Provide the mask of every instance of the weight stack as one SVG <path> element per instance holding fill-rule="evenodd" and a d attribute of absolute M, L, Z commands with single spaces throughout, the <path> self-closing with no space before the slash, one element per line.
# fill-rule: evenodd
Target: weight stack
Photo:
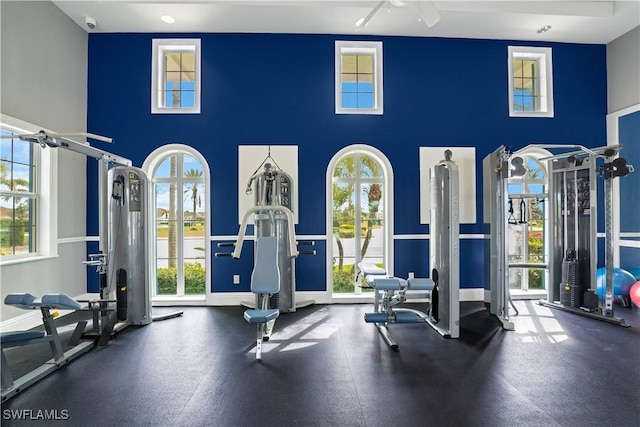
<path fill-rule="evenodd" d="M 584 299 L 583 306 L 587 308 L 592 312 L 596 310 L 598 307 L 598 297 L 596 293 L 594 291 L 588 290 L 588 291 L 584 292 Z"/>
<path fill-rule="evenodd" d="M 580 308 L 581 304 L 580 293 L 580 288 L 577 282 L 577 261 L 575 258 L 575 251 L 567 251 L 567 255 L 562 264 L 562 281 L 560 285 L 560 301 L 562 305 L 574 308 Z"/>

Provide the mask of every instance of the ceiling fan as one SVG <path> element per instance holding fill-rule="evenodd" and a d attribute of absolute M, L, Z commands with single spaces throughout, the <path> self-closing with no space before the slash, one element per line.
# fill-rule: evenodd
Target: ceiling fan
<path fill-rule="evenodd" d="M 400 7 L 404 7 L 410 4 L 416 11 L 419 21 L 424 23 L 427 27 L 431 27 L 437 24 L 441 18 L 440 14 L 433 3 L 429 1 L 413 1 L 391 0 L 381 0 L 371 11 L 367 16 L 356 21 L 356 31 L 365 27 L 383 5 L 388 4 L 389 6 Z"/>

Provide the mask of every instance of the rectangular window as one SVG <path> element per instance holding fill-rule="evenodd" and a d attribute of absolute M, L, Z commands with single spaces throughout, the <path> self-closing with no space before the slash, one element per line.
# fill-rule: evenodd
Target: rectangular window
<path fill-rule="evenodd" d="M 337 114 L 383 114 L 382 80 L 382 42 L 357 42 L 335 41 L 335 71 L 336 85 L 335 89 L 336 99 L 335 110 Z"/>
<path fill-rule="evenodd" d="M 196 114 L 200 113 L 200 39 L 154 39 L 152 61 L 153 66 L 152 79 L 152 114 L 173 113 L 187 113 Z"/>
<path fill-rule="evenodd" d="M 542 48 L 515 46 L 508 46 L 509 95 L 509 117 L 554 117 L 553 98 L 552 65 L 551 48 Z"/>
<path fill-rule="evenodd" d="M 513 62 L 514 72 L 514 107 L 515 111 L 521 111 L 534 112 L 539 110 L 539 104 L 540 98 L 538 95 L 537 89 L 539 82 L 538 62 L 534 60 L 528 59 L 514 58 Z"/>
<path fill-rule="evenodd" d="M 52 132 L 36 125 L 3 114 L 0 123 L 0 189 L 0 264 L 4 265 L 25 262 L 41 257 L 50 257 L 57 256 L 58 201 L 56 188 L 58 181 L 57 166 L 58 150 L 48 147 L 41 147 L 38 143 L 20 138 L 21 135 L 33 136 L 42 130 L 47 133 Z"/>
<path fill-rule="evenodd" d="M 0 132 L 3 137 L 0 141 L 0 257 L 7 257 L 35 253 L 37 249 L 37 211 L 38 197 L 37 174 L 39 148 L 36 144 L 16 138 L 13 132 L 3 125 Z"/>

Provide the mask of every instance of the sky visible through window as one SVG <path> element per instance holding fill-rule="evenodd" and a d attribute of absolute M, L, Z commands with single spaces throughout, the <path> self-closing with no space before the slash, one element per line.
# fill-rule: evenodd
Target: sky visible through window
<path fill-rule="evenodd" d="M 515 111 L 526 111 L 530 112 L 535 111 L 535 97 L 530 90 L 516 89 L 514 91 L 514 107 Z"/>
<path fill-rule="evenodd" d="M 198 160 L 191 156 L 187 155 L 182 155 L 183 161 L 183 180 L 185 183 L 189 183 L 189 177 L 186 175 L 190 169 L 202 172 L 202 174 L 199 179 L 204 179 L 204 170 L 202 165 Z M 156 190 L 156 198 L 157 208 L 168 210 L 169 208 L 169 184 L 158 184 Z M 171 178 L 170 174 L 171 156 L 168 156 L 159 164 L 154 173 L 154 178 Z M 185 202 L 185 208 L 189 208 L 191 206 L 191 202 L 186 202 L 189 200 L 189 196 L 184 188 L 183 191 L 183 198 Z M 204 197 L 204 183 L 198 183 L 198 194 L 202 197 Z M 186 184 L 190 187 L 194 184 Z M 201 204 L 205 201 L 201 200 Z"/>
<path fill-rule="evenodd" d="M 0 156 L 2 163 L 2 172 L 3 178 L 0 184 L 0 190 L 5 191 L 33 191 L 32 167 L 34 167 L 32 156 L 32 143 L 15 138 L 16 139 L 0 139 Z M 3 129 L 0 133 L 4 136 L 9 136 L 13 133 Z M 1 206 L 6 206 L 6 200 L 0 199 Z M 9 182 L 13 182 L 14 188 L 9 187 Z"/>
<path fill-rule="evenodd" d="M 373 83 L 365 83 L 343 82 L 342 85 L 342 108 L 362 108 L 371 109 L 374 107 L 373 100 Z"/>
<path fill-rule="evenodd" d="M 170 108 L 178 108 L 173 103 L 172 95 L 175 89 L 180 93 L 179 108 L 195 108 L 195 82 L 186 81 L 178 82 L 166 81 L 166 103 L 165 107 Z"/>

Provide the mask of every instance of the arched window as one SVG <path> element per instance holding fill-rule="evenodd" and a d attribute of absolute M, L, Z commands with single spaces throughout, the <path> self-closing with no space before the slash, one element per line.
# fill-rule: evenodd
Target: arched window
<path fill-rule="evenodd" d="M 548 229 L 548 211 L 546 202 L 548 195 L 548 177 L 546 164 L 538 159 L 551 155 L 545 150 L 532 148 L 516 155 L 522 158 L 526 171 L 524 175 L 510 178 L 508 182 L 509 199 L 508 204 L 508 247 L 509 263 L 513 266 L 509 270 L 509 285 L 511 290 L 528 291 L 542 291 L 546 288 L 545 281 L 545 266 L 547 261 L 546 248 Z M 530 267 L 531 264 L 541 264 L 540 268 Z M 524 267 L 517 267 L 520 263 Z"/>
<path fill-rule="evenodd" d="M 328 200 L 327 207 L 327 231 L 332 243 L 328 245 L 329 291 L 336 293 L 361 293 L 360 289 L 356 282 L 357 266 L 360 261 L 375 264 L 386 269 L 391 274 L 392 268 L 392 187 L 392 171 L 390 163 L 382 153 L 373 147 L 362 145 L 353 145 L 342 150 L 334 156 L 327 171 Z"/>
<path fill-rule="evenodd" d="M 211 289 L 209 268 L 210 264 L 209 219 L 209 166 L 200 153 L 188 146 L 177 144 L 172 144 L 157 149 L 148 157 L 143 166 L 151 180 L 150 203 L 154 220 L 151 247 L 156 264 L 153 295 L 157 299 L 192 299 L 206 301 Z"/>

